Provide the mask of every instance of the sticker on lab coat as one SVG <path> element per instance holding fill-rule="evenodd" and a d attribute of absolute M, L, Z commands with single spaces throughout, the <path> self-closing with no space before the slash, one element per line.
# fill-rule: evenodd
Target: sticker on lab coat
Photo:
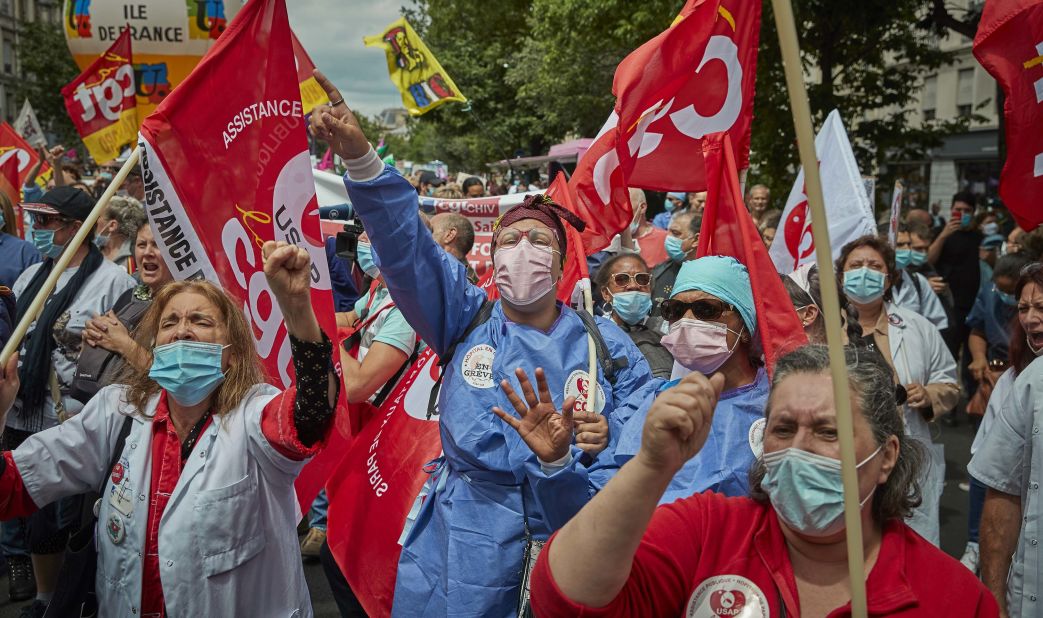
<path fill-rule="evenodd" d="M 116 545 L 122 544 L 126 537 L 126 528 L 124 520 L 118 514 L 112 514 L 109 518 L 106 527 L 107 534 L 111 542 Z"/>
<path fill-rule="evenodd" d="M 461 373 L 466 383 L 475 388 L 488 389 L 494 386 L 492 367 L 495 355 L 495 349 L 487 344 L 479 344 L 470 349 L 463 357 L 461 365 Z"/>
<path fill-rule="evenodd" d="M 759 587 L 747 578 L 737 575 L 721 575 L 706 579 L 697 588 L 690 598 L 685 615 L 688 618 L 713 618 L 724 616 L 735 618 L 769 618 L 769 608 L 767 599 Z"/>
<path fill-rule="evenodd" d="M 588 372 L 581 370 L 575 370 L 569 376 L 565 384 L 564 393 L 564 398 L 575 397 L 576 399 L 573 411 L 578 412 L 586 409 L 586 402 L 589 391 L 589 383 Z M 598 413 L 602 413 L 605 407 L 605 394 L 600 384 L 595 382 L 596 388 L 594 410 Z"/>
<path fill-rule="evenodd" d="M 133 497 L 133 490 L 131 486 L 129 477 L 126 474 L 126 469 L 125 467 L 119 483 L 115 483 L 110 486 L 110 505 L 117 511 L 127 517 L 132 515 L 134 506 Z"/>
<path fill-rule="evenodd" d="M 752 423 L 749 430 L 748 437 L 750 447 L 755 457 L 760 458 L 763 452 L 763 442 L 766 423 L 766 419 L 760 418 Z"/>

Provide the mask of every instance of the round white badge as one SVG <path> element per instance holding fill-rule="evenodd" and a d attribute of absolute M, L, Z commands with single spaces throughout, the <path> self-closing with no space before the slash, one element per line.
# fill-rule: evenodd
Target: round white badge
<path fill-rule="evenodd" d="M 766 423 L 766 419 L 762 418 L 753 422 L 749 430 L 748 438 L 750 447 L 756 458 L 761 458 L 763 451 L 763 445 Z"/>
<path fill-rule="evenodd" d="M 565 400 L 569 397 L 577 397 L 573 411 L 578 412 L 584 410 L 586 406 L 587 393 L 589 392 L 588 381 L 588 372 L 581 370 L 575 370 L 569 376 L 565 384 L 564 391 Z M 598 413 L 602 413 L 605 407 L 605 394 L 600 383 L 596 383 L 596 390 L 594 410 Z"/>
<path fill-rule="evenodd" d="M 476 388 L 488 389 L 494 386 L 492 367 L 495 355 L 495 349 L 487 344 L 480 344 L 470 349 L 463 357 L 461 364 L 461 374 L 467 384 Z"/>
<path fill-rule="evenodd" d="M 691 596 L 685 615 L 689 618 L 716 618 L 720 617 L 743 618 L 769 618 L 769 608 L 767 599 L 759 587 L 747 578 L 737 575 L 721 575 L 704 580 Z"/>

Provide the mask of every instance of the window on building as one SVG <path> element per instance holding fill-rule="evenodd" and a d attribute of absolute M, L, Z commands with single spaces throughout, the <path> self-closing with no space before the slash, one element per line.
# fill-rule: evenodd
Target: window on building
<path fill-rule="evenodd" d="M 958 116 L 966 118 L 971 116 L 974 100 L 974 68 L 959 69 L 957 80 L 957 91 L 956 102 Z"/>
<path fill-rule="evenodd" d="M 14 72 L 14 65 L 15 57 L 12 42 L 6 38 L 2 43 L 3 63 L 4 73 L 11 74 Z"/>
<path fill-rule="evenodd" d="M 11 0 L 0 0 L 0 14 L 7 15 L 11 15 L 12 7 Z"/>
<path fill-rule="evenodd" d="M 932 75 L 925 78 L 921 104 L 924 121 L 931 121 L 935 119 L 936 115 L 937 89 L 937 75 Z"/>

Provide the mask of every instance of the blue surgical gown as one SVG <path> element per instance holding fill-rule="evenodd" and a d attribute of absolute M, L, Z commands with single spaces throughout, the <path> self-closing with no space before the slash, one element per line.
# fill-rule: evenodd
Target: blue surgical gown
<path fill-rule="evenodd" d="M 769 380 L 763 368 L 758 371 L 754 382 L 722 393 L 715 410 L 710 432 L 703 448 L 681 468 L 672 480 L 660 502 L 664 504 L 708 490 L 731 496 L 747 496 L 749 492 L 749 470 L 761 452 L 765 412 L 769 390 Z M 615 453 L 616 465 L 621 466 L 636 454 L 640 446 L 643 425 L 648 411 L 656 396 L 675 383 L 656 379 L 642 388 L 642 397 L 634 397 L 620 410 L 613 422 L 622 422 L 622 427 L 613 427 L 619 435 Z"/>
<path fill-rule="evenodd" d="M 518 391 L 515 369 L 520 367 L 532 378 L 535 369 L 542 366 L 556 407 L 561 407 L 567 390 L 588 368 L 587 333 L 578 315 L 563 305 L 559 319 L 545 332 L 507 320 L 498 301 L 489 319 L 457 344 L 455 354 L 445 369 L 439 399 L 440 431 L 444 457 L 432 470 L 428 494 L 403 542 L 396 583 L 393 616 L 512 616 L 516 611 L 521 578 L 526 520 L 533 537 L 543 540 L 574 516 L 600 486 L 590 475 L 603 461 L 610 460 L 613 441 L 589 469 L 580 461 L 581 451 L 573 445 L 571 462 L 548 476 L 520 436 L 490 411 L 495 406 L 514 411 L 498 384 L 505 379 Z M 389 165 L 376 179 L 358 182 L 345 178 L 348 194 L 370 237 L 378 267 L 397 306 L 425 343 L 441 355 L 460 339 L 486 299 L 486 293 L 468 282 L 464 265 L 441 250 L 419 218 L 416 190 Z M 628 365 L 617 372 L 614 386 L 599 371 L 598 386 L 604 401 L 603 413 L 610 418 L 617 405 L 652 379 L 649 366 L 628 336 L 608 319 L 595 318 L 613 358 L 625 358 Z"/>

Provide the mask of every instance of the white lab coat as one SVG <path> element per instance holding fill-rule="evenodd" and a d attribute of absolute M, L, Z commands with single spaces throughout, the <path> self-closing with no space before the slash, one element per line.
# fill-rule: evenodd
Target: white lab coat
<path fill-rule="evenodd" d="M 957 384 L 956 363 L 935 326 L 922 316 L 888 302 L 885 307 L 888 315 L 888 341 L 893 366 L 901 384 L 917 383 L 923 385 L 938 383 Z M 923 501 L 907 522 L 916 532 L 937 546 L 940 542 L 939 510 L 945 475 L 944 445 L 934 443 L 931 434 L 931 427 L 919 412 L 904 406 L 906 430 L 908 436 L 921 442 L 927 451 L 929 465 L 922 468 L 919 477 Z"/>
<path fill-rule="evenodd" d="M 304 462 L 284 458 L 263 435 L 260 424 L 262 408 L 279 393 L 273 386 L 259 385 L 250 390 L 236 410 L 213 422 L 199 438 L 160 520 L 158 548 L 164 598 L 168 616 L 311 617 L 312 610 L 296 537 L 297 505 L 293 483 Z M 106 469 L 124 418 L 134 410 L 121 397 L 127 386 L 115 385 L 102 389 L 77 416 L 58 426 L 31 436 L 12 454 L 26 488 L 36 504 L 45 505 L 60 497 L 97 489 L 105 479 L 96 534 L 98 553 L 97 587 L 101 616 L 126 617 L 140 615 L 142 568 L 151 481 L 151 420 L 159 395 L 150 400 L 144 415 L 137 414 L 120 459 L 121 473 L 110 475 Z"/>
<path fill-rule="evenodd" d="M 902 269 L 899 271 L 902 279 L 902 285 L 898 288 L 892 287 L 892 302 L 900 307 L 907 309 L 924 317 L 938 329 L 942 330 L 948 327 L 948 319 L 943 305 L 940 299 L 931 287 L 929 280 L 923 275 Z"/>

